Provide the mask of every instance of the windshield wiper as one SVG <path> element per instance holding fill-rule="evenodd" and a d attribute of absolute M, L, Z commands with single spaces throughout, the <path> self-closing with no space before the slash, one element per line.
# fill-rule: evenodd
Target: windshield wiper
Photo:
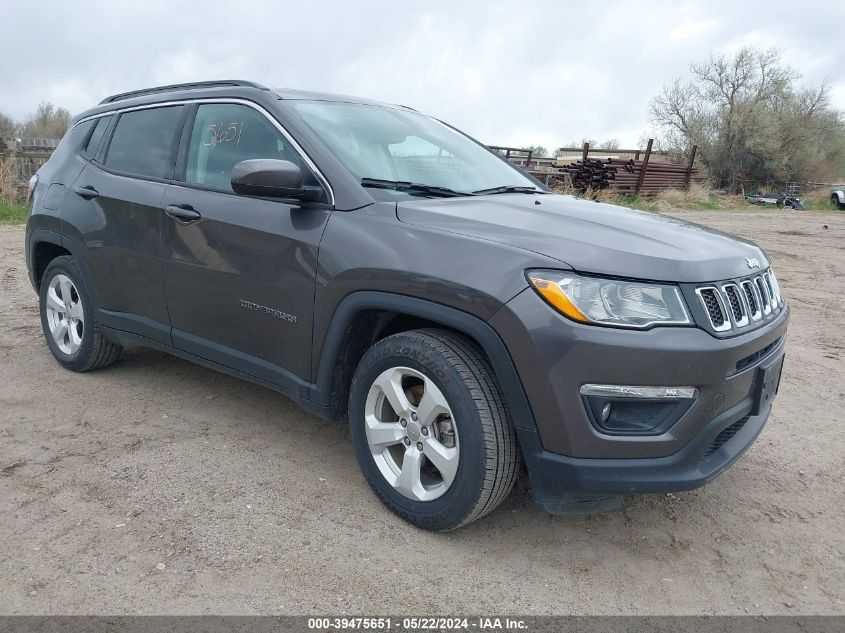
<path fill-rule="evenodd" d="M 527 186 L 506 185 L 473 191 L 472 193 L 478 195 L 513 193 L 534 193 L 545 194 L 548 192 L 532 187 Z"/>
<path fill-rule="evenodd" d="M 448 188 L 405 181 L 398 181 L 369 178 L 361 178 L 361 186 L 366 187 L 388 189 L 413 193 L 419 193 L 445 197 L 469 196 L 473 193 L 456 191 Z"/>

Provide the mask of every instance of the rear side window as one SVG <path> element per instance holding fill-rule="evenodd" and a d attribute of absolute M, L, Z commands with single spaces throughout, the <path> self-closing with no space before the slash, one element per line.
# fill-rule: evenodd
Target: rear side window
<path fill-rule="evenodd" d="M 183 106 L 172 106 L 126 112 L 120 115 L 108 149 L 105 162 L 106 167 L 120 172 L 143 176 L 159 178 L 167 178 L 171 177 L 179 133 L 180 135 L 183 113 Z"/>
<path fill-rule="evenodd" d="M 112 119 L 111 115 L 96 119 L 96 125 L 88 140 L 83 152 L 87 157 L 92 158 L 95 156 L 108 126 Z"/>

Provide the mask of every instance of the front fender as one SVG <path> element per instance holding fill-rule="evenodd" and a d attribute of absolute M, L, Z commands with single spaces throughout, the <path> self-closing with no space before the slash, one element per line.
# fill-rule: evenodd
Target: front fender
<path fill-rule="evenodd" d="M 333 316 L 320 353 L 315 394 L 319 404 L 329 407 L 333 392 L 333 380 L 336 363 L 346 342 L 344 336 L 348 326 L 357 314 L 365 310 L 382 310 L 399 313 L 428 320 L 460 332 L 471 338 L 482 348 L 494 371 L 513 418 L 514 425 L 519 428 L 536 429 L 534 417 L 517 370 L 505 345 L 494 329 L 485 321 L 460 310 L 414 297 L 371 291 L 360 291 L 348 295 L 339 305 Z"/>

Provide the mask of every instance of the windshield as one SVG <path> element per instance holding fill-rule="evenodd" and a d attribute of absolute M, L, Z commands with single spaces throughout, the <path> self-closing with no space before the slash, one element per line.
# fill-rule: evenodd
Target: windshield
<path fill-rule="evenodd" d="M 329 147 L 350 172 L 358 178 L 421 184 L 450 189 L 459 192 L 469 192 L 497 187 L 510 186 L 535 188 L 536 184 L 505 162 L 462 134 L 429 117 L 405 109 L 360 104 L 320 101 L 291 101 L 290 103 L 305 122 Z"/>

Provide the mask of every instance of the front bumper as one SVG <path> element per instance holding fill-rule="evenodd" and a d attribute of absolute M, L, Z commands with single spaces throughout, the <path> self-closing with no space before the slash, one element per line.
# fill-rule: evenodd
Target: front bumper
<path fill-rule="evenodd" d="M 561 494 L 573 491 L 617 495 L 689 490 L 705 485 L 736 461 L 749 447 L 760 433 L 770 414 L 771 406 L 755 417 L 744 413 L 751 408 L 749 403 L 743 403 L 716 418 L 691 442 L 681 450 L 670 456 L 646 459 L 595 459 L 573 458 L 545 451 L 542 447 L 536 432 L 520 428 L 518 435 L 530 477 L 535 500 L 542 505 L 553 505 L 561 498 Z"/>
<path fill-rule="evenodd" d="M 757 330 L 728 339 L 719 339 L 697 328 L 658 328 L 648 331 L 632 331 L 575 324 L 556 313 L 529 289 L 504 306 L 490 321 L 511 352 L 534 415 L 534 421 L 514 420 L 536 498 L 543 503 L 565 491 L 617 494 L 686 490 L 706 484 L 736 460 L 758 436 L 771 410 L 770 400 L 762 408 L 755 400 L 759 392 L 761 366 L 778 365 L 784 352 L 789 311 L 786 307 L 778 317 Z M 611 435 L 600 432 L 589 418 L 578 390 L 586 383 L 627 385 L 697 387 L 699 396 L 682 417 L 670 427 L 655 435 Z"/>

